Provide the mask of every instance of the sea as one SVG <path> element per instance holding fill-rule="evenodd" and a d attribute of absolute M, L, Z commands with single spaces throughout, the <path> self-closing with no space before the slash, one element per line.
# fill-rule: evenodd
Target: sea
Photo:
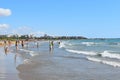
<path fill-rule="evenodd" d="M 54 41 L 54 46 L 58 51 L 60 50 L 68 52 L 74 54 L 78 54 L 82 56 L 85 56 L 83 57 L 90 61 L 94 61 L 95 62 L 104 64 L 113 66 L 114 67 L 120 67 L 120 40 L 119 38 L 115 39 L 117 38 L 114 38 L 110 39 L 89 39 L 73 40 L 68 40 Z M 49 52 L 49 41 L 40 41 L 36 42 L 32 42 L 26 43 L 25 48 L 19 47 L 18 52 L 19 53 L 25 53 L 22 55 L 22 59 L 26 61 L 26 59 L 39 55 L 39 52 Z M 16 47 L 13 47 L 14 52 L 16 51 L 15 48 Z M 60 42 L 60 44 L 57 43 Z M 38 47 L 40 48 L 37 48 Z"/>
<path fill-rule="evenodd" d="M 120 39 L 118 38 L 116 39 L 90 39 L 74 40 L 70 40 L 62 41 L 59 47 L 60 48 L 64 48 L 64 50 L 66 50 L 68 52 L 75 54 L 84 55 L 87 60 L 92 61 L 99 63 L 100 63 L 113 66 L 114 67 L 120 67 Z"/>
<path fill-rule="evenodd" d="M 49 47 L 49 42 L 52 40 L 48 41 L 44 41 L 46 40 L 40 41 L 33 41 L 25 42 L 25 45 L 23 49 L 20 43 L 17 50 L 16 49 L 14 45 L 10 48 L 10 49 L 14 57 L 10 57 L 14 59 L 14 61 L 15 69 L 19 72 L 18 74 L 18 78 L 20 78 L 22 80 L 41 80 L 39 79 L 48 80 L 81 80 L 79 79 L 86 80 L 119 80 L 120 78 L 119 73 L 120 75 L 120 40 L 119 38 L 115 39 L 111 38 L 107 39 L 106 38 L 104 39 L 90 39 L 70 40 L 54 40 L 54 45 L 53 49 L 50 50 Z"/>

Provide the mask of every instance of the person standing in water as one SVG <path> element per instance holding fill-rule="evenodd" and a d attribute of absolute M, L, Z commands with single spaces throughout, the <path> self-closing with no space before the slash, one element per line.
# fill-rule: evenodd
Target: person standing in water
<path fill-rule="evenodd" d="M 11 41 L 9 39 L 8 44 L 10 48 L 11 45 Z"/>
<path fill-rule="evenodd" d="M 39 43 L 37 42 L 36 46 L 37 44 L 37 48 L 39 48 Z"/>
<path fill-rule="evenodd" d="M 17 51 L 18 48 L 18 41 L 16 39 L 15 45 Z"/>
<path fill-rule="evenodd" d="M 21 44 L 22 48 L 24 48 L 24 41 L 22 39 Z"/>
<path fill-rule="evenodd" d="M 9 50 L 8 51 L 8 46 L 5 46 L 4 49 L 6 56 L 7 54 Z"/>
<path fill-rule="evenodd" d="M 53 50 L 54 42 L 52 40 L 49 44 L 49 50 L 52 51 Z"/>
<path fill-rule="evenodd" d="M 4 41 L 4 46 L 6 46 L 7 45 L 7 41 L 5 39 Z"/>
<path fill-rule="evenodd" d="M 5 39 L 4 44 L 4 49 L 6 56 L 8 52 L 8 50 L 7 41 Z"/>

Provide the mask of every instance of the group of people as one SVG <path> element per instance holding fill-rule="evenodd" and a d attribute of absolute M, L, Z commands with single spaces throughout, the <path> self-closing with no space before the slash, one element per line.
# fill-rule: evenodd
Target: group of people
<path fill-rule="evenodd" d="M 4 50 L 6 55 L 9 51 L 9 49 L 12 43 L 9 39 L 9 41 L 5 40 L 4 41 Z M 16 51 L 18 48 L 18 44 L 20 44 L 20 41 L 16 40 L 15 43 Z M 24 41 L 22 39 L 21 44 L 22 48 L 24 48 Z"/>
<path fill-rule="evenodd" d="M 19 43 L 20 45 L 20 41 L 16 40 L 15 43 L 16 51 L 18 48 Z M 24 41 L 22 39 L 21 44 L 22 48 L 24 48 Z"/>
<path fill-rule="evenodd" d="M 20 44 L 23 49 L 25 47 L 25 43 L 28 48 L 28 42 L 26 42 L 23 40 L 17 40 L 13 43 L 15 43 L 15 47 L 17 51 L 18 49 L 18 47 Z M 12 42 L 10 41 L 6 41 L 5 39 L 4 44 L 4 50 L 6 55 L 7 53 L 8 52 Z M 49 50 L 50 52 L 53 51 L 54 47 L 54 41 L 49 41 Z M 39 43 L 37 41 L 36 43 L 36 47 L 38 48 L 39 47 Z M 60 42 L 57 43 L 60 44 Z"/>
<path fill-rule="evenodd" d="M 53 51 L 54 47 L 54 41 L 49 41 L 49 50 L 52 51 Z M 58 43 L 60 46 L 60 41 Z"/>
<path fill-rule="evenodd" d="M 49 41 L 49 50 L 52 51 L 54 47 L 54 42 L 53 41 Z M 18 49 L 18 45 L 20 42 L 21 41 L 17 41 L 15 42 L 16 50 Z M 23 40 L 22 39 L 21 44 L 22 48 L 24 48 L 24 44 L 25 44 Z M 37 41 L 36 43 L 37 49 L 39 47 L 39 43 Z M 27 44 L 28 46 L 28 43 Z"/>

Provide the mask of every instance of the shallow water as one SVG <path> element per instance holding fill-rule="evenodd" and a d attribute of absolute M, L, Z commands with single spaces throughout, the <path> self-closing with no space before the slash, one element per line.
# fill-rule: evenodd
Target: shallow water
<path fill-rule="evenodd" d="M 116 67 L 120 67 L 120 39 L 103 39 L 105 40 L 101 39 L 103 40 L 99 39 L 88 39 L 86 40 L 73 40 L 63 41 L 60 46 L 60 48 L 63 48 L 67 51 L 73 53 L 80 54 L 81 56 L 81 54 L 85 55 L 87 59 L 93 61 L 102 63 Z"/>
<path fill-rule="evenodd" d="M 56 43 L 55 42 L 54 48 L 52 52 L 49 51 L 49 46 L 48 42 L 44 42 L 46 43 L 40 43 L 39 49 L 34 46 L 34 44 L 29 45 L 29 48 L 19 49 L 18 52 L 21 56 L 20 56 L 23 62 L 23 63 L 18 65 L 16 68 L 19 72 L 18 75 L 20 79 L 25 80 L 111 80 L 116 79 L 114 80 L 119 80 L 120 68 L 111 66 L 109 65 L 104 64 L 100 62 L 93 62 L 88 60 L 88 57 L 94 57 L 96 56 L 87 55 L 86 57 L 86 54 L 75 54 L 71 52 L 66 51 L 66 48 L 64 47 L 59 48 L 61 45 L 60 46 Z M 96 59 L 98 57 L 97 55 Z M 69 45 L 68 47 L 70 47 Z"/>
<path fill-rule="evenodd" d="M 1 71 L 0 77 L 1 75 L 1 79 L 4 78 L 4 80 L 8 80 L 7 76 L 11 77 L 12 80 L 119 80 L 120 78 L 119 73 L 120 75 L 120 68 L 118 67 L 114 67 L 110 65 L 106 64 L 104 64 L 101 62 L 95 62 L 91 60 L 87 60 L 90 58 L 95 59 L 92 57 L 96 57 L 98 59 L 100 58 L 101 60 L 101 57 L 94 55 L 89 55 L 87 52 L 87 55 L 82 53 L 78 53 L 66 51 L 66 49 L 70 49 L 71 46 L 67 46 L 66 48 L 66 45 L 69 45 L 69 44 L 65 44 L 71 41 L 62 41 L 60 46 L 57 42 L 55 42 L 53 51 L 49 51 L 49 42 L 41 42 L 40 40 L 39 45 L 39 47 L 37 48 L 34 42 L 29 43 L 29 47 L 21 48 L 21 46 L 18 47 L 20 48 L 16 51 L 13 45 L 12 49 L 11 47 L 12 52 L 10 56 L 10 54 L 6 56 L 7 55 L 3 55 L 7 57 L 6 59 L 8 59 L 8 63 L 6 60 L 2 60 L 2 64 L 0 65 L 1 67 L 4 66 L 3 68 L 0 68 L 2 72 Z M 63 42 L 65 46 L 64 47 L 60 47 L 63 45 Z M 107 60 L 111 60 L 111 58 L 107 58 Z M 9 60 L 13 61 L 11 62 L 13 63 L 9 63 Z M 77 45 L 79 46 L 76 42 L 75 45 Z M 6 74 L 1 74 L 4 72 Z M 6 64 L 5 62 L 7 62 L 7 66 Z M 10 66 L 12 67 L 8 67 L 8 65 Z M 73 46 L 73 44 L 70 44 L 70 45 L 72 45 Z M 103 59 L 104 57 L 106 61 L 106 59 L 104 56 Z M 116 61 L 117 59 L 113 60 Z M 72 47 L 72 48 L 73 50 L 74 48 Z M 78 46 L 77 49 L 79 48 L 80 49 Z M 14 73 L 15 75 L 12 74 Z M 17 53 L 17 55 L 15 54 Z M 2 59 L 1 57 L 0 59 Z M 6 77 L 5 79 L 4 77 Z M 16 55 L 16 58 L 15 56 Z"/>
<path fill-rule="evenodd" d="M 0 80 L 21 80 L 18 75 L 18 70 L 17 72 L 16 68 L 18 65 L 19 64 L 20 64 L 17 60 L 17 65 L 15 62 L 15 58 L 14 60 L 15 55 L 13 53 L 9 52 L 6 54 L 4 53 L 4 49 L 2 46 L 0 49 L 1 53 L 0 51 Z M 18 58 L 18 60 L 19 60 L 19 59 Z"/>

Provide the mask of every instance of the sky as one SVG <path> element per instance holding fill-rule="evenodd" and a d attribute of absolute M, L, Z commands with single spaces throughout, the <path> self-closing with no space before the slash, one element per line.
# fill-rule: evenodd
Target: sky
<path fill-rule="evenodd" d="M 54 36 L 82 36 L 90 38 L 120 38 L 120 0 L 1 0 L 0 3 L 0 34 L 29 34 L 42 35 L 46 33 L 46 34 Z"/>

